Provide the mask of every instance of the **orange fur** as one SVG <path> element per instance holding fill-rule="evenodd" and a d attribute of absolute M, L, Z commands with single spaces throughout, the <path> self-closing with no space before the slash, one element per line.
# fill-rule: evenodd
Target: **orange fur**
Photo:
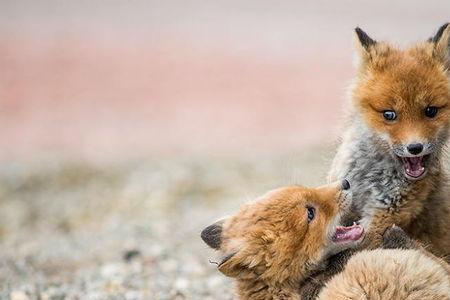
<path fill-rule="evenodd" d="M 450 26 L 443 25 L 441 32 L 432 40 L 416 44 L 406 49 L 398 49 L 385 42 L 376 42 L 363 33 L 357 31 L 360 63 L 358 75 L 353 90 L 350 120 L 361 119 L 360 123 L 370 134 L 362 138 L 357 133 L 362 130 L 354 121 L 344 136 L 344 141 L 334 161 L 330 174 L 331 178 L 344 176 L 352 180 L 359 191 L 357 194 L 361 201 L 358 208 L 365 225 L 370 224 L 364 246 L 371 248 L 378 248 L 382 233 L 390 226 L 396 224 L 406 230 L 409 235 L 427 245 L 432 252 L 439 256 L 450 256 L 450 201 L 447 188 L 447 175 L 441 161 L 444 146 L 440 146 L 447 142 L 450 125 L 450 84 L 449 80 L 450 54 Z M 399 148 L 405 149 L 407 145 L 418 142 L 423 144 L 438 145 L 432 156 L 433 161 L 426 161 L 425 166 L 429 163 L 428 173 L 417 181 L 404 179 L 394 173 L 401 160 L 393 151 Z M 369 177 L 356 181 L 348 174 L 353 169 L 355 174 L 368 173 L 373 164 L 354 166 L 359 161 L 352 161 L 352 157 L 359 156 L 357 150 L 348 150 L 359 141 L 371 138 L 372 152 L 379 151 L 378 160 L 383 156 L 392 157 L 392 163 L 376 167 L 380 177 Z M 389 186 L 384 199 L 380 199 L 384 192 L 379 189 L 374 192 L 374 181 L 387 181 L 396 176 L 398 180 L 398 186 Z M 431 118 L 425 115 L 426 108 L 431 106 L 439 109 L 437 115 Z M 396 119 L 390 121 L 383 118 L 383 111 L 396 111 Z M 379 204 L 384 200 L 390 204 Z"/>
<path fill-rule="evenodd" d="M 341 190 L 340 183 L 313 189 L 296 186 L 281 188 L 271 192 L 259 199 L 244 206 L 239 213 L 215 224 L 214 232 L 220 236 L 215 240 L 214 245 L 224 258 L 218 267 L 221 272 L 237 280 L 237 292 L 240 299 L 299 299 L 298 288 L 299 282 L 310 274 L 336 246 L 330 239 L 340 220 L 340 212 L 348 207 L 349 203 L 345 191 Z M 314 207 L 316 214 L 312 221 L 308 222 L 307 207 Z M 209 237 L 202 233 L 202 237 L 207 241 Z"/>
<path fill-rule="evenodd" d="M 433 55 L 433 45 L 429 43 L 423 43 L 405 50 L 398 50 L 384 43 L 377 44 L 364 55 L 370 55 L 371 58 L 363 63 L 363 68 L 360 72 L 358 84 L 354 91 L 354 103 L 360 110 L 364 119 L 375 130 L 388 136 L 391 144 L 406 144 L 415 140 L 429 140 L 435 137 L 441 128 L 447 126 L 450 120 L 450 92 L 448 79 L 445 67 L 442 61 L 435 59 Z M 432 119 L 426 117 L 423 112 L 427 106 L 435 106 L 440 108 L 438 115 Z M 394 110 L 399 115 L 395 121 L 386 121 L 381 117 L 381 113 L 386 110 Z"/>

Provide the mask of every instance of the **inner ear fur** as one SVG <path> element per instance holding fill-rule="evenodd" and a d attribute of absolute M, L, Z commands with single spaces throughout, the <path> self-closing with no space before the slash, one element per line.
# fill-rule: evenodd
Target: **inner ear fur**
<path fill-rule="evenodd" d="M 433 56 L 445 65 L 447 69 L 450 68 L 450 27 L 448 22 L 439 28 L 435 35 L 428 40 L 430 42 L 434 44 Z"/>
<path fill-rule="evenodd" d="M 366 32 L 361 29 L 358 26 L 355 30 L 355 44 L 357 52 L 357 67 L 359 67 L 360 71 L 365 71 L 369 65 L 376 68 L 383 65 L 383 60 L 382 58 L 389 54 L 391 50 L 390 46 L 386 43 L 382 42 L 378 42 L 370 37 Z"/>

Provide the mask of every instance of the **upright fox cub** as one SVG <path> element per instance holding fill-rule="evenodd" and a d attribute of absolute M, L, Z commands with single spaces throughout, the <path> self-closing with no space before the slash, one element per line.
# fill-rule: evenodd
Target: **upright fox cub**
<path fill-rule="evenodd" d="M 326 258 L 334 253 L 355 247 L 362 239 L 364 231 L 360 224 L 347 227 L 339 226 L 341 217 L 346 211 L 350 203 L 348 192 L 349 183 L 345 180 L 342 185 L 335 184 L 315 189 L 292 187 L 278 189 L 243 207 L 238 214 L 207 227 L 201 234 L 202 238 L 210 247 L 219 250 L 222 258 L 218 266 L 219 271 L 236 279 L 238 299 L 247 300 L 289 300 L 312 299 L 318 293 L 308 294 L 300 290 L 300 283 L 320 267 Z M 341 272 L 332 278 L 317 297 L 321 300 L 354 299 L 388 299 L 433 300 L 450 298 L 450 286 L 448 265 L 434 256 L 428 254 L 407 237 L 401 229 L 397 227 L 388 229 L 384 235 L 383 247 L 403 249 L 362 251 L 342 259 Z"/>
<path fill-rule="evenodd" d="M 443 167 L 444 148 L 448 139 L 450 116 L 450 44 L 450 26 L 446 24 L 438 30 L 436 35 L 425 42 L 417 44 L 405 50 L 399 50 L 384 42 L 377 42 L 360 29 L 355 29 L 359 51 L 359 71 L 352 95 L 352 101 L 348 108 L 348 126 L 331 168 L 330 178 L 347 178 L 352 182 L 354 199 L 353 209 L 360 214 L 362 225 L 368 229 L 368 235 L 373 234 L 379 237 L 368 241 L 379 241 L 382 232 L 393 223 L 403 228 L 411 236 L 429 245 L 432 252 L 439 256 L 450 255 L 450 194 L 446 184 L 448 180 Z"/>
<path fill-rule="evenodd" d="M 342 250 L 356 246 L 363 236 L 363 229 L 359 224 L 348 227 L 339 226 L 342 213 L 349 207 L 351 203 L 347 192 L 349 185 L 346 180 L 342 184 L 334 184 L 314 189 L 300 187 L 296 186 L 283 188 L 270 192 L 261 198 L 244 206 L 238 214 L 213 224 L 204 229 L 201 235 L 202 239 L 211 247 L 218 250 L 222 257 L 217 269 L 226 275 L 237 279 L 237 293 L 240 299 L 264 300 L 269 299 L 301 299 L 298 290 L 300 282 L 321 264 L 326 257 Z"/>

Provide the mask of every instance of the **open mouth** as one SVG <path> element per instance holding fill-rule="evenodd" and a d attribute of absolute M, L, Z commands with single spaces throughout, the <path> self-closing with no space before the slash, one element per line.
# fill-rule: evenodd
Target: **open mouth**
<path fill-rule="evenodd" d="M 332 241 L 336 243 L 343 243 L 353 241 L 357 241 L 361 239 L 364 234 L 364 228 L 360 225 L 359 225 L 355 223 L 351 226 L 338 226 L 332 238 Z"/>
<path fill-rule="evenodd" d="M 428 155 L 423 155 L 425 156 L 407 157 L 399 157 L 403 163 L 405 175 L 409 178 L 415 180 L 419 179 L 425 175 L 426 171 L 426 167 L 425 163 L 428 157 Z"/>

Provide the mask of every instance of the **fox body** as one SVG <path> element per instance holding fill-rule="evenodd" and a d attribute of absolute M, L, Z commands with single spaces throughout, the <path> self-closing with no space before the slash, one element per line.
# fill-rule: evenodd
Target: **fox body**
<path fill-rule="evenodd" d="M 364 227 L 369 227 L 366 246 L 376 248 L 384 231 L 393 224 L 397 224 L 406 230 L 409 235 L 427 244 L 436 255 L 443 256 L 450 254 L 450 207 L 449 192 L 447 188 L 447 176 L 443 167 L 444 153 L 448 136 L 450 117 L 450 85 L 449 81 L 450 53 L 450 26 L 446 25 L 442 26 L 434 37 L 425 42 L 417 44 L 405 50 L 399 50 L 384 42 L 376 42 L 360 29 L 355 30 L 359 54 L 358 75 L 352 90 L 351 103 L 348 110 L 347 127 L 329 173 L 331 180 L 335 178 L 347 178 L 352 182 L 354 199 L 353 204 L 353 211 L 357 212 Z"/>
<path fill-rule="evenodd" d="M 239 300 L 295 300 L 316 299 L 317 293 L 320 300 L 355 299 L 398 299 L 425 300 L 450 299 L 449 267 L 447 263 L 425 251 L 402 230 L 398 227 L 389 228 L 383 235 L 382 249 L 353 252 L 363 237 L 363 229 L 359 224 L 347 227 L 339 226 L 342 214 L 346 211 L 350 203 L 347 191 L 336 184 L 315 189 L 296 187 L 282 188 L 269 193 L 257 200 L 246 205 L 237 214 L 208 226 L 201 234 L 203 240 L 211 247 L 219 251 L 221 258 L 218 268 L 222 273 L 235 279 Z M 325 263 L 328 257 L 336 252 L 340 254 L 345 253 L 335 270 L 340 270 L 333 278 L 326 278 L 325 286 L 321 291 L 309 289 L 300 283 L 310 278 L 317 269 L 327 269 Z"/>
<path fill-rule="evenodd" d="M 446 262 L 423 249 L 420 244 L 413 240 L 398 226 L 394 226 L 384 231 L 382 242 L 382 249 L 364 250 L 349 257 L 342 272 L 338 274 L 328 281 L 316 300 L 355 300 L 364 299 L 381 300 L 385 299 L 410 300 L 450 300 L 450 267 Z"/>
<path fill-rule="evenodd" d="M 346 227 L 339 226 L 342 213 L 349 209 L 350 201 L 347 192 L 349 186 L 346 180 L 342 185 L 337 183 L 314 189 L 295 186 L 283 188 L 270 192 L 257 200 L 246 205 L 235 215 L 215 223 L 202 231 L 202 239 L 211 247 L 219 251 L 221 258 L 217 269 L 228 276 L 236 279 L 237 293 L 240 299 L 264 300 L 277 299 L 301 299 L 298 290 L 299 283 L 320 266 L 327 257 L 348 248 L 354 248 L 363 237 L 363 230 L 361 226 L 357 225 Z"/>
<path fill-rule="evenodd" d="M 418 250 L 402 249 L 376 249 L 359 252 L 350 258 L 343 271 L 330 280 L 316 299 L 321 300 L 357 300 L 362 299 L 381 300 L 386 299 L 407 300 L 450 300 L 450 279 L 448 271 L 437 261 Z"/>

